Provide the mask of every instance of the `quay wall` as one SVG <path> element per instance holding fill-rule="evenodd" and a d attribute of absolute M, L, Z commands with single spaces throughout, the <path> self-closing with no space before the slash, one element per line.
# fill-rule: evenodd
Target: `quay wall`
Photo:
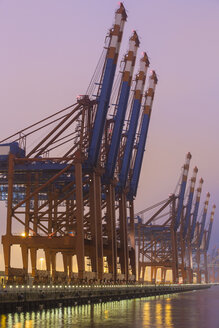
<path fill-rule="evenodd" d="M 171 285 L 109 285 L 77 286 L 72 285 L 66 286 L 9 286 L 0 289 L 0 313 L 6 313 L 11 312 L 36 310 L 66 306 L 73 306 L 112 301 L 118 301 L 124 299 L 128 299 L 155 296 L 203 289 L 211 287 L 211 284 L 185 284 L 175 285 L 171 284 Z"/>

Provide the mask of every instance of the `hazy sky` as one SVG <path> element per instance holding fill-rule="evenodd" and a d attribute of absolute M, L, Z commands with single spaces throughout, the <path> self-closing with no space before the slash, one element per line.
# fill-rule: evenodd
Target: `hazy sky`
<path fill-rule="evenodd" d="M 202 175 L 204 182 L 201 202 L 203 203 L 207 190 L 211 193 L 208 221 L 213 201 L 217 206 L 211 244 L 217 243 L 219 228 L 219 204 L 217 197 L 219 193 L 219 151 L 218 147 L 219 131 L 219 115 L 218 111 L 219 97 L 219 0 L 128 0 L 124 2 L 128 15 L 120 57 L 127 51 L 128 39 L 134 28 L 139 33 L 141 43 L 138 55 L 138 59 L 142 51 L 146 51 L 150 57 L 151 68 L 156 70 L 159 80 L 156 92 L 139 188 L 135 206 L 136 212 L 145 208 L 165 198 L 174 191 L 187 151 L 192 153 L 190 176 L 195 165 L 199 167 L 198 180 Z M 0 139 L 74 102 L 77 95 L 85 92 L 102 51 L 106 34 L 113 22 L 114 12 L 118 5 L 118 1 L 108 0 L 31 0 L 0 0 L 0 41 L 1 45 L 0 58 L 0 97 L 1 119 Z M 5 233 L 5 209 L 1 206 L 1 216 L 0 235 Z M 2 255 L 0 250 L 0 263 Z"/>

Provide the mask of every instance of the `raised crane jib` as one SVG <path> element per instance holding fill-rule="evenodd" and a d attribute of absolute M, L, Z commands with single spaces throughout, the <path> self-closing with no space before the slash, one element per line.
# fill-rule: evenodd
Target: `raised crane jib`
<path fill-rule="evenodd" d="M 213 224 L 214 216 L 216 205 L 213 205 L 213 206 L 210 219 L 209 227 L 207 236 L 206 247 L 206 251 L 208 251 L 209 247 L 210 240 L 211 236 L 212 228 Z"/>
<path fill-rule="evenodd" d="M 199 236 L 198 241 L 198 247 L 200 247 L 201 246 L 204 233 L 204 230 L 206 219 L 208 207 L 210 195 L 210 193 L 207 193 L 206 200 L 205 202 L 203 214 L 201 222 L 201 227 Z"/>
<path fill-rule="evenodd" d="M 182 212 L 183 210 L 184 197 L 186 188 L 187 181 L 189 168 L 191 158 L 191 154 L 189 152 L 186 156 L 186 161 L 183 167 L 183 172 L 182 177 L 181 186 L 178 198 L 178 205 L 176 214 L 175 227 L 175 231 L 177 230 L 180 224 Z"/>
<path fill-rule="evenodd" d="M 111 179 L 113 179 L 119 148 L 125 117 L 130 90 L 136 58 L 138 48 L 140 43 L 137 34 L 134 30 L 133 34 L 129 40 L 129 49 L 127 53 L 124 58 L 124 62 L 121 83 L 121 87 L 119 88 L 120 92 L 117 103 L 118 105 L 116 114 L 114 119 L 114 123 L 111 141 L 106 163 L 104 179 L 106 183 L 109 183 Z"/>
<path fill-rule="evenodd" d="M 122 3 L 120 3 L 120 8 L 116 11 L 114 24 L 110 32 L 109 39 L 109 47 L 106 56 L 106 64 L 104 68 L 102 87 L 98 101 L 97 109 L 93 127 L 91 140 L 90 145 L 88 151 L 88 165 L 96 167 L 100 151 L 102 139 L 107 113 L 111 92 L 116 69 L 120 46 L 123 34 L 124 24 L 127 17 L 125 9 Z"/>
<path fill-rule="evenodd" d="M 195 230 L 198 214 L 199 207 L 200 203 L 201 194 L 202 190 L 202 187 L 204 180 L 201 178 L 199 182 L 199 186 L 196 191 L 196 198 L 194 210 L 192 217 L 192 221 L 190 237 L 190 241 L 191 243 L 194 237 Z"/>
<path fill-rule="evenodd" d="M 146 53 L 144 53 L 140 61 L 140 68 L 139 72 L 136 77 L 136 85 L 135 87 L 133 103 L 131 111 L 131 117 L 128 130 L 123 159 L 122 160 L 122 164 L 119 177 L 119 182 L 118 187 L 120 190 L 125 188 L 129 171 L 132 154 L 137 127 L 138 123 L 141 104 L 142 98 L 145 82 L 147 70 L 149 65 L 149 61 Z"/>
<path fill-rule="evenodd" d="M 190 223 L 191 213 L 193 198 L 195 186 L 197 173 L 198 172 L 198 168 L 196 166 L 193 171 L 193 175 L 190 182 L 190 187 L 188 201 L 186 208 L 186 212 L 185 217 L 183 229 L 183 238 L 185 238 L 186 237 L 188 228 Z"/>
<path fill-rule="evenodd" d="M 149 85 L 148 89 L 145 94 L 145 99 L 143 107 L 142 117 L 140 129 L 139 130 L 140 134 L 139 141 L 137 145 L 137 150 L 132 174 L 131 178 L 130 187 L 129 191 L 128 196 L 130 200 L 134 198 L 136 196 L 141 169 L 145 147 L 148 131 L 151 114 L 153 102 L 155 91 L 156 85 L 158 81 L 155 71 L 152 71 L 152 72 L 149 78 Z"/>

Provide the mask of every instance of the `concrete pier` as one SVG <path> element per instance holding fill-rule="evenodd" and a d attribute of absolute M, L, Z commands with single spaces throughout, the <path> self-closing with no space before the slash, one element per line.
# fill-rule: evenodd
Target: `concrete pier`
<path fill-rule="evenodd" d="M 118 301 L 124 299 L 129 299 L 177 293 L 210 288 L 212 284 L 180 284 L 176 285 L 172 284 L 170 285 L 109 285 L 77 286 L 73 285 L 65 286 L 48 286 L 44 285 L 40 286 L 8 286 L 0 290 L 0 313 L 6 313 L 10 312 L 36 310 L 66 306 L 75 306 L 83 304 L 88 304 L 112 301 Z"/>

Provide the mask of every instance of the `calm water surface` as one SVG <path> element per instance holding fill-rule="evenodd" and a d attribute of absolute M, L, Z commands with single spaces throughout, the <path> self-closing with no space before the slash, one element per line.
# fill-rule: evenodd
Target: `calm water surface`
<path fill-rule="evenodd" d="M 85 328 L 86 327 L 118 327 L 131 327 L 135 328 L 148 327 L 154 327 L 161 328 L 165 327 L 190 328 L 219 328 L 219 287 L 213 287 L 207 290 L 190 292 L 166 296 L 145 298 L 132 300 L 126 300 L 124 301 L 74 307 L 67 307 L 33 312 L 8 314 L 4 315 L 0 315 L 0 327 L 4 328 L 8 327 L 13 328 L 46 328 L 77 327 Z"/>

